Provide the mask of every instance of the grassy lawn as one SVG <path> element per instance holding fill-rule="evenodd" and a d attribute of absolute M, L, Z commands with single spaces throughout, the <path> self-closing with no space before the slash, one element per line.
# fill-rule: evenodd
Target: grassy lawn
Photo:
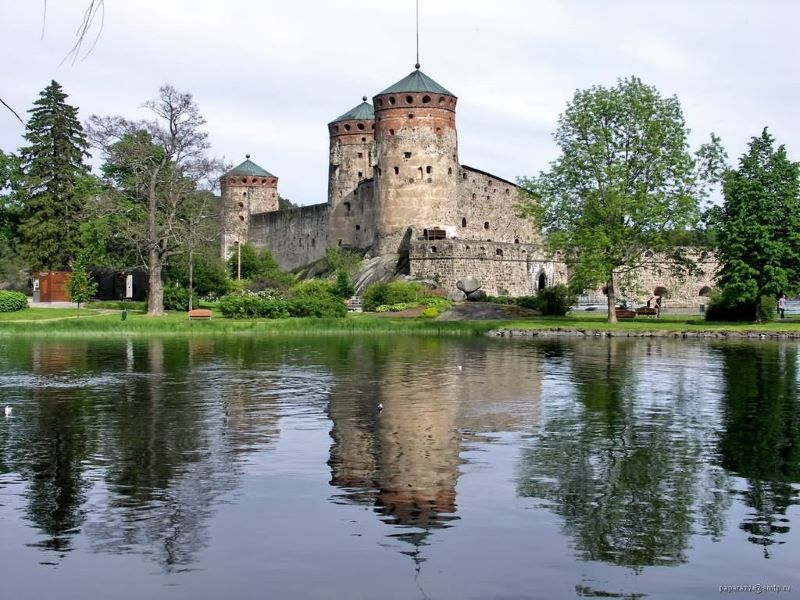
<path fill-rule="evenodd" d="M 212 319 L 207 321 L 190 321 L 185 312 L 173 312 L 161 317 L 149 317 L 141 310 L 129 310 L 127 319 L 123 321 L 119 310 L 105 309 L 73 309 L 32 308 L 16 313 L 0 313 L 0 335 L 88 335 L 217 334 L 249 334 L 268 335 L 283 334 L 304 335 L 381 333 L 386 334 L 404 333 L 426 335 L 481 335 L 492 329 L 579 330 L 625 332 L 665 332 L 800 333 L 800 317 L 793 317 L 757 325 L 752 323 L 707 323 L 698 315 L 667 314 L 658 319 L 642 317 L 612 325 L 605 323 L 605 312 L 590 313 L 576 312 L 563 317 L 533 317 L 488 321 L 441 321 L 423 318 L 396 318 L 365 313 L 348 315 L 345 319 L 315 319 L 311 318 L 234 320 L 225 318 L 215 311 Z"/>

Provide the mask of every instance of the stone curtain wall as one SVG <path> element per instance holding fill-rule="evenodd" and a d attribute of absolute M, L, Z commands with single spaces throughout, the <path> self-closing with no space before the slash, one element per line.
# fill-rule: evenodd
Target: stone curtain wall
<path fill-rule="evenodd" d="M 701 305 L 707 305 L 709 292 L 715 288 L 715 277 L 719 264 L 713 254 L 708 252 L 699 252 L 692 256 L 701 272 L 690 275 L 675 275 L 669 267 L 669 260 L 665 257 L 653 256 L 642 269 L 631 275 L 624 277 L 615 277 L 615 284 L 618 298 L 631 302 L 637 307 L 644 305 L 650 296 L 655 296 L 657 288 L 663 288 L 667 291 L 663 298 L 663 304 L 666 309 L 673 308 L 697 308 Z M 602 291 L 603 286 L 599 286 L 596 290 L 579 297 L 579 304 L 606 304 L 606 297 Z"/>
<path fill-rule="evenodd" d="M 547 287 L 557 283 L 566 283 L 566 268 L 563 263 L 547 260 L 535 245 L 446 239 L 434 241 L 412 240 L 410 248 L 410 274 L 417 278 L 437 280 L 440 286 L 449 291 L 456 290 L 456 281 L 471 274 L 481 282 L 483 290 L 490 295 L 501 295 L 520 296 L 533 294 L 538 284 L 540 275 L 544 273 Z"/>
<path fill-rule="evenodd" d="M 538 244 L 540 239 L 530 220 L 517 216 L 516 206 L 519 201 L 517 186 L 484 172 L 463 165 L 459 168 L 457 187 L 458 200 L 455 237 L 464 240 L 482 240 L 512 243 L 516 240 L 522 244 Z"/>
<path fill-rule="evenodd" d="M 361 182 L 355 190 L 343 198 L 343 201 L 330 208 L 329 230 L 327 236 L 327 243 L 329 247 L 338 248 L 367 248 L 374 243 L 376 231 L 375 226 L 374 201 L 374 183 L 372 179 L 368 179 Z"/>
<path fill-rule="evenodd" d="M 249 240 L 256 246 L 269 248 L 273 253 L 281 268 L 285 270 L 290 270 L 307 265 L 325 256 L 328 227 L 328 203 L 252 215 L 250 221 Z"/>

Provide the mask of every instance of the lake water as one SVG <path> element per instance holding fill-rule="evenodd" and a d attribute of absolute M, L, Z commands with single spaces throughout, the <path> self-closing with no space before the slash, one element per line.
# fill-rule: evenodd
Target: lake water
<path fill-rule="evenodd" d="M 720 585 L 779 586 L 769 597 L 796 597 L 800 591 L 800 405 L 797 343 L 696 343 L 668 340 L 515 340 L 384 337 L 262 339 L 244 337 L 61 341 L 0 339 L 0 403 L 13 406 L 12 416 L 0 421 L 0 597 L 11 599 L 238 599 L 291 598 L 314 599 L 711 598 L 752 594 L 720 594 Z"/>

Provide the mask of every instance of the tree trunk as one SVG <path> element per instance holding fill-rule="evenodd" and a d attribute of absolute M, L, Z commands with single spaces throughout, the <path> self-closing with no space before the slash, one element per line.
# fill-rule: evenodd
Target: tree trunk
<path fill-rule="evenodd" d="M 188 306 L 190 312 L 193 308 L 192 302 L 193 286 L 193 251 L 190 246 L 189 255 L 189 267 L 188 278 L 189 276 L 188 287 L 189 291 Z"/>
<path fill-rule="evenodd" d="M 149 286 L 147 315 L 152 316 L 164 316 L 163 299 L 163 284 L 161 278 L 161 273 L 163 265 L 162 259 L 159 253 L 159 242 L 157 217 L 158 209 L 156 188 L 157 182 L 157 171 L 150 178 L 149 187 L 147 224 L 148 230 L 147 239 L 149 247 L 148 260 L 148 282 Z"/>
<path fill-rule="evenodd" d="M 149 286 L 147 314 L 151 316 L 160 316 L 164 315 L 163 302 L 163 283 L 161 278 L 162 266 L 160 259 L 156 250 L 151 248 L 148 263 L 148 282 Z"/>
<path fill-rule="evenodd" d="M 762 292 L 760 289 L 757 291 L 756 298 L 754 308 L 754 321 L 759 324 L 763 323 L 762 322 L 762 318 L 760 308 L 761 302 Z"/>
<path fill-rule="evenodd" d="M 613 272 L 609 277 L 606 284 L 607 288 L 607 302 L 608 312 L 607 323 L 618 323 L 615 308 L 616 300 L 614 287 Z"/>

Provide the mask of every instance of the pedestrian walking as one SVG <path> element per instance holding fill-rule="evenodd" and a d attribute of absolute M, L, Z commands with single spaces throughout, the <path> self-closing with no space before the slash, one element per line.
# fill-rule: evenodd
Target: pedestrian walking
<path fill-rule="evenodd" d="M 785 315 L 786 301 L 786 295 L 782 293 L 778 299 L 777 308 L 781 319 L 784 319 Z"/>

